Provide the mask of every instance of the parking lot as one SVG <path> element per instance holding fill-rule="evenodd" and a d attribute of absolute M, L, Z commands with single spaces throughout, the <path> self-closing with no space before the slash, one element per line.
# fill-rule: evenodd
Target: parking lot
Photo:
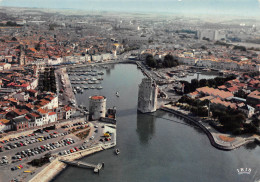
<path fill-rule="evenodd" d="M 108 132 L 109 130 L 106 124 L 98 122 L 78 122 L 76 123 L 67 124 L 59 128 L 54 130 L 44 131 L 41 133 L 34 133 L 24 136 L 24 135 L 14 138 L 10 138 L 9 141 L 0 141 L 1 148 L 2 152 L 0 152 L 0 170 L 6 171 L 2 175 L 1 179 L 10 179 L 6 181 L 10 181 L 12 179 L 21 179 L 21 177 L 27 175 L 27 176 L 32 174 L 39 169 L 38 169 L 26 164 L 34 159 L 39 159 L 49 152 L 53 156 L 62 155 L 66 155 L 75 152 L 79 150 L 83 150 L 92 146 L 99 143 L 107 143 L 108 141 L 113 142 L 111 138 L 112 133 Z M 90 130 L 88 137 L 86 139 L 82 140 L 75 136 L 73 132 L 73 128 L 78 132 L 88 129 Z M 108 133 L 107 137 L 103 136 L 107 131 Z"/>

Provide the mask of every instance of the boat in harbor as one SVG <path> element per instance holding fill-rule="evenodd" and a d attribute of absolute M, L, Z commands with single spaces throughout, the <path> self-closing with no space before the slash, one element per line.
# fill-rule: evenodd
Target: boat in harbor
<path fill-rule="evenodd" d="M 99 72 L 98 75 L 104 75 L 104 72 Z"/>
<path fill-rule="evenodd" d="M 95 84 L 95 81 L 90 80 L 89 79 L 88 84 Z"/>
<path fill-rule="evenodd" d="M 120 153 L 119 149 L 115 149 L 116 156 L 117 155 L 121 154 Z"/>
<path fill-rule="evenodd" d="M 99 80 L 103 80 L 102 76 L 98 76 L 97 79 Z"/>
<path fill-rule="evenodd" d="M 100 84 L 100 86 L 95 87 L 100 90 L 100 89 L 104 89 L 103 88 Z"/>

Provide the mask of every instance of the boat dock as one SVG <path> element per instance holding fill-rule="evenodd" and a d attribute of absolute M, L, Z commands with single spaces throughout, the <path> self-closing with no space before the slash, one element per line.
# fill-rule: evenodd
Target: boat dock
<path fill-rule="evenodd" d="M 62 162 L 69 165 L 83 168 L 90 168 L 94 169 L 94 172 L 97 173 L 100 171 L 104 164 L 99 163 L 98 165 L 97 163 L 97 165 L 84 162 L 80 161 L 73 161 L 59 160 Z"/>

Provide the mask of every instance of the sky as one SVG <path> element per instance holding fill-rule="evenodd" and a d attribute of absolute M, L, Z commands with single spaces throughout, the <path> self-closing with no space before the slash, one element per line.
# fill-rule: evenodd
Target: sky
<path fill-rule="evenodd" d="M 109 11 L 132 12 L 153 12 L 157 13 L 188 14 L 211 14 L 215 15 L 222 14 L 229 15 L 252 16 L 260 16 L 260 0 L 0 0 L 0 6 L 21 7 L 51 8 L 56 9 L 75 9 L 90 11 Z"/>

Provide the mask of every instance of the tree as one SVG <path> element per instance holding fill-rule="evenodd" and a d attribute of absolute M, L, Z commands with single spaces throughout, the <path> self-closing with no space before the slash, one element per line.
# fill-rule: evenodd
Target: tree
<path fill-rule="evenodd" d="M 252 121 L 253 124 L 257 127 L 259 127 L 260 125 L 260 119 L 256 118 L 255 117 Z"/>
<path fill-rule="evenodd" d="M 205 79 L 201 79 L 199 82 L 199 86 L 202 87 L 208 86 L 207 85 L 207 80 Z"/>
<path fill-rule="evenodd" d="M 192 79 L 191 82 L 191 90 L 194 91 L 199 87 L 199 81 L 196 79 Z"/>
<path fill-rule="evenodd" d="M 18 38 L 14 37 L 10 40 L 15 41 L 17 41 L 17 39 Z"/>
<path fill-rule="evenodd" d="M 148 55 L 146 58 L 146 64 L 151 67 L 155 68 L 157 64 L 157 63 L 153 56 L 152 55 Z"/>
<path fill-rule="evenodd" d="M 206 50 L 207 50 L 207 48 L 204 44 L 203 46 L 202 44 L 201 49 Z"/>
<path fill-rule="evenodd" d="M 176 58 L 175 60 L 173 56 L 168 54 L 168 55 L 165 56 L 164 59 L 163 63 L 164 67 L 175 67 L 179 65 L 178 61 Z"/>
<path fill-rule="evenodd" d="M 213 79 L 209 79 L 208 82 L 209 87 L 215 87 L 216 85 L 216 81 Z"/>
<path fill-rule="evenodd" d="M 8 21 L 6 24 L 6 26 L 17 26 L 17 23 L 16 22 Z"/>
<path fill-rule="evenodd" d="M 225 115 L 222 113 L 224 112 L 217 109 L 216 109 L 212 111 L 212 117 L 215 119 L 219 118 L 221 115 Z"/>

